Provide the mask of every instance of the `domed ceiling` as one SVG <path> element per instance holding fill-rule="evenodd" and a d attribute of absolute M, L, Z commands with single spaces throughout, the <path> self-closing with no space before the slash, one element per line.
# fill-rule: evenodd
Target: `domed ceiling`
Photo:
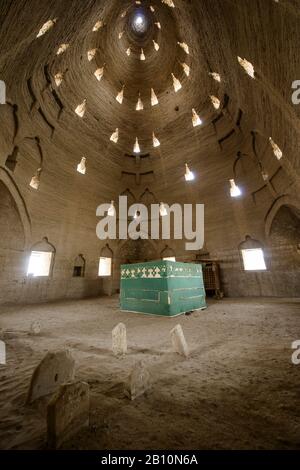
<path fill-rule="evenodd" d="M 64 2 L 56 0 L 21 0 L 17 2 L 1 2 L 1 42 L 0 77 L 7 84 L 7 106 L 1 108 L 2 164 L 14 172 L 17 183 L 29 190 L 30 177 L 37 175 L 40 193 L 47 188 L 48 197 L 54 187 L 62 199 L 74 202 L 78 187 L 92 213 L 97 203 L 113 199 L 128 188 L 137 198 L 148 188 L 158 200 L 210 203 L 212 213 L 230 197 L 229 180 L 234 178 L 241 188 L 249 210 L 253 200 L 265 202 L 264 209 L 292 187 L 295 194 L 299 192 L 299 109 L 291 103 L 291 85 L 300 70 L 298 48 L 300 12 L 296 1 L 260 0 L 246 1 L 214 0 L 143 0 L 139 1 L 95 0 Z M 78 184 L 76 168 L 84 156 L 86 167 L 86 179 Z M 197 177 L 189 186 L 184 178 L 186 162 Z M 223 216 L 232 215 L 234 211 L 231 206 L 228 212 L 221 210 Z"/>

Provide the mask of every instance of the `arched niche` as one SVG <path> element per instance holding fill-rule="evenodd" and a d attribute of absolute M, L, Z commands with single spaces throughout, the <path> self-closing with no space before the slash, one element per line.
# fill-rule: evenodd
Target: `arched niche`
<path fill-rule="evenodd" d="M 140 239 L 136 240 L 129 239 L 127 240 L 123 240 L 120 242 L 116 251 L 113 280 L 114 284 L 114 290 L 118 293 L 120 286 L 120 266 L 123 264 L 128 264 L 141 263 L 145 262 L 159 259 L 159 255 L 157 245 L 157 243 L 151 239 L 147 240 Z"/>
<path fill-rule="evenodd" d="M 113 258 L 113 251 L 110 247 L 109 244 L 107 244 L 101 249 L 100 254 L 101 257 Z"/>
<path fill-rule="evenodd" d="M 300 244 L 300 211 L 296 207 L 290 206 L 282 205 L 276 214 L 272 222 L 270 230 L 269 239 L 273 242 L 277 244 L 288 244 L 295 245 Z"/>
<path fill-rule="evenodd" d="M 23 278 L 26 267 L 26 235 L 17 203 L 7 185 L 0 181 L 0 278 L 6 281 L 8 279 L 19 279 Z"/>
<path fill-rule="evenodd" d="M 0 174 L 1 196 L 1 200 L 7 202 L 2 204 L 9 204 L 12 210 L 12 211 L 21 222 L 23 231 L 23 237 L 24 237 L 22 249 L 27 249 L 31 242 L 31 223 L 29 215 L 26 207 L 25 202 L 19 191 L 19 190 L 12 177 L 6 169 L 0 167 Z M 14 233 L 14 225 L 11 233 Z M 0 232 L 1 234 L 1 227 Z"/>
<path fill-rule="evenodd" d="M 147 240 L 142 239 L 134 240 L 129 239 L 123 242 L 119 245 L 117 253 L 117 257 L 121 264 L 132 263 L 145 262 L 158 259 L 159 257 L 156 245 L 154 241 L 149 239 Z"/>
<path fill-rule="evenodd" d="M 42 240 L 37 242 L 31 246 L 28 262 L 27 277 L 50 277 L 52 276 L 55 259 L 56 250 L 54 246 L 49 242 L 47 237 L 44 237 Z"/>
<path fill-rule="evenodd" d="M 167 258 L 171 259 L 172 258 L 176 258 L 176 255 L 174 250 L 167 245 L 166 245 L 164 249 L 161 251 L 160 256 L 161 259 L 165 259 Z"/>
<path fill-rule="evenodd" d="M 263 246 L 260 241 L 253 239 L 250 235 L 246 235 L 245 240 L 243 241 L 239 244 L 239 248 L 240 250 L 247 249 L 254 249 L 263 248 Z"/>
<path fill-rule="evenodd" d="M 85 271 L 86 263 L 85 259 L 82 254 L 80 254 L 75 258 L 74 262 L 73 275 L 73 277 L 84 277 L 85 275 Z"/>
<path fill-rule="evenodd" d="M 128 189 L 127 189 L 121 193 L 120 196 L 126 196 L 127 198 L 127 203 L 128 207 L 136 203 L 136 198 L 132 192 Z"/>
<path fill-rule="evenodd" d="M 100 251 L 99 266 L 98 275 L 102 282 L 102 289 L 104 294 L 111 296 L 113 292 L 113 278 L 115 270 L 114 267 L 114 255 L 113 251 L 107 243 Z M 104 272 L 101 273 L 101 264 L 104 259 Z M 105 266 L 105 260 L 109 261 L 108 266 Z M 110 272 L 105 271 L 110 267 Z"/>
<path fill-rule="evenodd" d="M 158 202 L 157 198 L 156 197 L 153 192 L 151 192 L 147 187 L 144 192 L 140 195 L 139 200 L 140 203 L 145 205 L 148 209 L 150 212 L 151 204 L 157 204 Z"/>
<path fill-rule="evenodd" d="M 127 210 L 128 210 L 130 206 L 136 203 L 136 198 L 134 194 L 128 188 L 118 195 L 118 197 L 114 200 L 114 204 L 117 214 L 117 219 L 119 219 L 120 215 L 119 197 L 127 197 Z"/>
<path fill-rule="evenodd" d="M 24 229 L 18 209 L 14 199 L 12 195 L 8 189 L 5 184 L 0 181 L 0 250 L 8 250 L 23 251 L 25 247 L 25 236 Z"/>
<path fill-rule="evenodd" d="M 50 243 L 47 237 L 44 237 L 42 240 L 37 242 L 31 246 L 31 251 L 50 252 L 55 253 L 56 251 L 56 250 L 53 244 Z"/>
<path fill-rule="evenodd" d="M 288 205 L 281 205 L 277 211 L 272 221 L 269 232 L 268 241 L 272 252 L 274 269 L 285 272 L 291 272 L 295 271 L 299 273 L 300 271 L 300 210 L 294 206 Z"/>
<path fill-rule="evenodd" d="M 285 195 L 277 199 L 270 208 L 265 218 L 265 232 L 267 240 L 270 236 L 271 230 L 273 222 L 282 206 L 288 208 L 290 212 L 296 216 L 300 213 L 300 200 L 293 199 L 289 196 Z"/>
<path fill-rule="evenodd" d="M 159 259 L 159 254 L 156 242 L 150 239 L 148 240 L 141 239 L 135 240 L 129 239 L 123 241 L 119 243 L 116 253 L 115 261 L 114 266 L 114 274 L 113 278 L 114 282 L 114 287 L 115 291 L 119 291 L 120 283 L 120 266 L 123 264 L 131 264 L 150 261 Z"/>

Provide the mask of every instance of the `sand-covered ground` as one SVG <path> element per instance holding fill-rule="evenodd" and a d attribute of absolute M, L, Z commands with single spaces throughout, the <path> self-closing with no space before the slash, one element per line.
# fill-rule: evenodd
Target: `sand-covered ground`
<path fill-rule="evenodd" d="M 91 391 L 91 426 L 65 444 L 64 448 L 92 449 L 300 449 L 300 367 L 291 363 L 291 343 L 300 338 L 300 300 L 253 299 L 210 301 L 208 310 L 173 319 L 152 317 L 119 312 L 117 297 L 112 297 L 29 306 L 0 307 L 0 338 L 7 344 L 7 366 L 0 366 L 0 449 L 37 449 L 46 447 L 46 399 L 28 407 L 24 405 L 31 375 L 35 367 L 48 351 L 64 348 L 70 349 L 76 360 L 76 379 L 89 382 Z M 123 384 L 136 362 L 144 360 L 153 376 L 153 388 L 133 403 L 123 396 Z M 127 325 L 128 356 L 118 359 L 111 354 L 111 329 L 121 321 Z M 188 360 L 172 353 L 169 332 L 179 321 L 182 325 L 191 353 Z M 35 320 L 39 320 L 43 327 L 40 336 L 29 335 L 30 325 Z"/>

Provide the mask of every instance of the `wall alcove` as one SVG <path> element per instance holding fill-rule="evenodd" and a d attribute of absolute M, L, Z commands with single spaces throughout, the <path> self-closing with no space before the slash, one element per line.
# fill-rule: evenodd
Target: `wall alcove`
<path fill-rule="evenodd" d="M 0 263 L 1 267 L 0 272 L 0 277 L 4 279 L 15 280 L 22 278 L 24 275 L 26 264 L 26 255 L 25 251 L 26 241 L 25 231 L 17 205 L 13 196 L 5 184 L 0 180 Z"/>

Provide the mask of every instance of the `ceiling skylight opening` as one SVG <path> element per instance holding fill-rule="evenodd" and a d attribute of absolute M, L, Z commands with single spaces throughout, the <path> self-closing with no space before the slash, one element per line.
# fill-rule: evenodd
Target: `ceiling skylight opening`
<path fill-rule="evenodd" d="M 221 75 L 219 73 L 215 72 L 210 72 L 209 75 L 216 81 L 220 83 L 221 81 Z"/>
<path fill-rule="evenodd" d="M 134 12 L 131 18 L 130 25 L 131 23 L 131 28 L 134 33 L 139 36 L 143 36 L 147 33 L 149 26 L 149 20 L 148 15 L 146 11 L 143 7 L 138 7 Z"/>
<path fill-rule="evenodd" d="M 190 169 L 188 165 L 189 164 L 185 164 L 185 180 L 188 182 L 193 181 L 195 179 L 195 175 L 194 174 Z"/>
<path fill-rule="evenodd" d="M 142 101 L 141 98 L 140 94 L 139 93 L 138 103 L 137 101 L 136 107 L 136 111 L 140 111 L 144 109 L 144 106 Z"/>
<path fill-rule="evenodd" d="M 113 217 L 116 215 L 115 204 L 114 206 L 114 201 L 111 201 L 111 204 L 108 210 L 108 216 Z"/>
<path fill-rule="evenodd" d="M 115 132 L 111 135 L 110 140 L 111 141 L 115 143 L 117 143 L 119 138 L 119 130 L 120 129 L 116 128 Z"/>
<path fill-rule="evenodd" d="M 133 219 L 137 221 L 139 218 L 140 220 L 140 217 L 141 213 L 137 210 L 136 210 L 133 216 Z"/>
<path fill-rule="evenodd" d="M 270 143 L 274 154 L 278 160 L 281 160 L 282 156 L 283 158 L 283 153 L 279 146 L 275 143 L 271 137 L 270 136 L 269 141 Z"/>
<path fill-rule="evenodd" d="M 182 88 L 182 86 L 181 82 L 177 79 L 173 73 L 171 74 L 172 76 L 174 89 L 176 93 Z"/>
<path fill-rule="evenodd" d="M 86 157 L 82 157 L 81 161 L 80 162 L 77 166 L 77 172 L 78 172 L 84 175 L 86 174 Z"/>
<path fill-rule="evenodd" d="M 190 66 L 185 63 L 181 63 L 183 69 L 185 74 L 186 74 L 187 77 L 191 76 L 190 75 Z"/>
<path fill-rule="evenodd" d="M 97 52 L 97 48 L 96 48 L 89 50 L 87 53 L 88 61 L 91 62 L 95 57 Z"/>
<path fill-rule="evenodd" d="M 166 203 L 161 202 L 160 205 L 160 216 L 163 217 L 167 216 L 168 214 L 168 210 L 165 204 Z"/>
<path fill-rule="evenodd" d="M 47 33 L 55 24 L 57 22 L 57 18 L 55 18 L 55 19 L 47 21 L 42 27 L 39 31 L 36 37 L 37 38 L 41 37 Z"/>
<path fill-rule="evenodd" d="M 162 0 L 162 4 L 163 3 L 170 7 L 171 8 L 175 8 L 175 4 L 174 4 L 173 0 Z"/>
<path fill-rule="evenodd" d="M 153 147 L 156 148 L 160 146 L 160 142 L 157 137 L 156 138 L 154 131 L 152 135 L 153 141 Z"/>
<path fill-rule="evenodd" d="M 60 55 L 64 53 L 69 47 L 69 44 L 64 44 L 66 43 L 62 44 L 61 44 L 58 49 L 56 53 L 56 55 Z"/>
<path fill-rule="evenodd" d="M 143 49 L 141 49 L 140 58 L 141 61 L 145 61 L 146 59 Z"/>
<path fill-rule="evenodd" d="M 167 7 L 174 8 L 175 8 L 175 4 L 174 4 L 173 0 L 161 0 L 161 3 L 165 3 L 164 4 L 169 6 Z"/>
<path fill-rule="evenodd" d="M 38 190 L 40 185 L 40 178 L 42 170 L 40 167 L 36 172 L 34 176 L 32 178 L 30 182 L 30 187 L 36 190 Z"/>
<path fill-rule="evenodd" d="M 189 46 L 184 42 L 177 42 L 177 43 L 185 52 L 185 53 L 189 55 L 190 53 Z"/>
<path fill-rule="evenodd" d="M 192 119 L 193 127 L 196 127 L 202 125 L 202 121 L 194 108 L 192 110 Z"/>
<path fill-rule="evenodd" d="M 144 21 L 143 17 L 139 15 L 137 16 L 136 17 L 134 21 L 136 27 L 141 27 L 143 25 Z"/>
<path fill-rule="evenodd" d="M 151 90 L 151 105 L 154 106 L 158 105 L 159 103 L 157 96 L 153 88 Z"/>
<path fill-rule="evenodd" d="M 133 150 L 134 153 L 139 154 L 141 152 L 138 139 L 137 137 L 136 139 Z"/>
<path fill-rule="evenodd" d="M 93 28 L 93 32 L 96 32 L 103 27 L 103 22 L 104 21 L 100 20 L 96 22 Z"/>
<path fill-rule="evenodd" d="M 98 81 L 102 81 L 101 80 L 104 74 L 104 67 L 100 68 L 98 68 L 94 73 L 94 74 Z"/>
<path fill-rule="evenodd" d="M 63 73 L 59 72 L 56 74 L 55 74 L 54 78 L 56 86 L 58 87 L 62 84 L 63 80 Z"/>
<path fill-rule="evenodd" d="M 117 95 L 116 97 L 116 101 L 118 101 L 121 105 L 123 102 L 124 94 L 124 90 L 125 86 L 124 84 L 121 90 Z"/>
<path fill-rule="evenodd" d="M 153 39 L 153 43 L 155 51 L 159 51 L 160 47 L 158 43 L 154 40 Z"/>
<path fill-rule="evenodd" d="M 81 104 L 76 107 L 75 112 L 79 117 L 83 118 L 86 111 L 86 105 L 87 101 L 85 98 L 84 100 Z"/>
<path fill-rule="evenodd" d="M 239 63 L 241 66 L 249 76 L 253 79 L 255 79 L 255 70 L 253 65 L 248 61 L 244 58 L 243 60 L 242 58 L 238 56 L 237 58 Z"/>
<path fill-rule="evenodd" d="M 238 185 L 236 183 L 234 179 L 230 179 L 230 194 L 232 198 L 236 198 L 241 196 L 242 194 L 242 192 Z"/>
<path fill-rule="evenodd" d="M 210 97 L 213 107 L 217 110 L 219 109 L 221 105 L 221 101 L 215 96 L 211 95 Z"/>

